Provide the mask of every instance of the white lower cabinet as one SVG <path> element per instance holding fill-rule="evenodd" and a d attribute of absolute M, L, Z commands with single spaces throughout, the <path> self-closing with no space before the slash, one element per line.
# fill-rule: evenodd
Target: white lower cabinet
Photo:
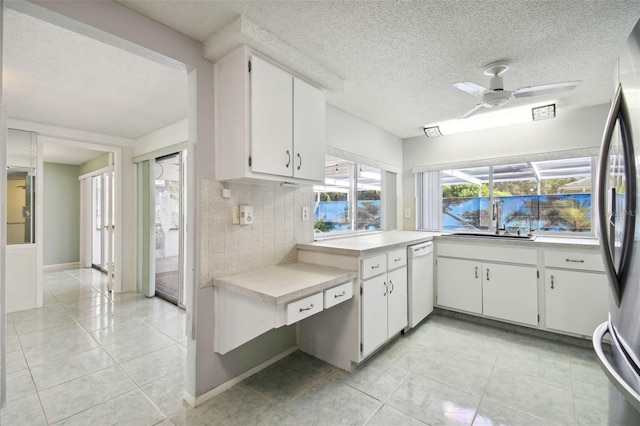
<path fill-rule="evenodd" d="M 535 326 L 538 326 L 537 281 L 537 268 L 529 266 L 482 263 L 482 274 L 483 282 L 482 289 L 483 315 Z"/>
<path fill-rule="evenodd" d="M 509 265 L 471 260 L 439 257 L 437 261 L 437 305 L 511 321 L 532 325 L 537 325 L 538 321 L 537 302 L 537 271 L 536 267 L 517 265 Z"/>
<path fill-rule="evenodd" d="M 478 314 L 482 314 L 482 281 L 481 277 L 482 269 L 482 263 L 477 261 L 439 257 L 437 260 L 437 283 L 436 288 L 437 294 L 437 298 L 436 302 L 438 306 L 448 307 Z"/>
<path fill-rule="evenodd" d="M 362 281 L 362 355 L 366 356 L 396 334 L 405 328 L 408 324 L 407 279 L 407 273 L 406 266 L 379 276 Z"/>
<path fill-rule="evenodd" d="M 386 283 L 387 275 L 382 275 L 362 282 L 362 352 L 368 353 L 382 344 L 386 340 L 388 335 L 387 322 L 387 303 L 388 288 Z"/>
<path fill-rule="evenodd" d="M 547 268 L 545 272 L 545 300 L 546 328 L 587 336 L 591 336 L 598 325 L 607 320 L 609 291 L 606 276 L 602 273 L 555 269 Z"/>

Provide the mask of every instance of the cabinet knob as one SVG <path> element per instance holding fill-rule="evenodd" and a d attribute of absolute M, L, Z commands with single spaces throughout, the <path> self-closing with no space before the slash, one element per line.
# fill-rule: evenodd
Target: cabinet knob
<path fill-rule="evenodd" d="M 386 296 L 388 291 L 388 287 L 385 281 L 383 284 L 385 288 L 385 290 L 383 296 Z"/>
<path fill-rule="evenodd" d="M 395 260 L 393 261 L 398 262 L 402 260 L 402 258 L 400 257 L 398 257 L 393 259 Z"/>
<path fill-rule="evenodd" d="M 571 259 L 567 258 L 566 257 L 565 262 L 578 263 L 584 263 L 584 260 L 580 259 Z"/>
<path fill-rule="evenodd" d="M 552 289 L 556 288 L 554 286 L 554 277 L 552 274 L 550 277 L 551 285 L 550 289 L 551 288 Z"/>
<path fill-rule="evenodd" d="M 394 286 L 391 280 L 389 282 L 390 286 L 391 284 L 391 289 L 389 290 L 389 294 L 391 294 L 393 292 L 394 288 Z"/>
<path fill-rule="evenodd" d="M 490 279 L 490 271 L 488 267 L 486 270 L 486 280 L 489 281 Z"/>
<path fill-rule="evenodd" d="M 286 150 L 287 159 L 286 168 L 288 168 L 290 166 L 291 162 L 291 154 L 289 150 Z"/>
<path fill-rule="evenodd" d="M 476 265 L 475 270 L 475 278 L 478 279 L 478 268 Z"/>
<path fill-rule="evenodd" d="M 297 155 L 299 162 L 297 168 L 299 171 L 301 168 L 302 162 L 302 158 L 300 154 L 301 153 L 297 153 Z"/>
<path fill-rule="evenodd" d="M 380 266 L 380 264 L 375 264 L 377 265 L 373 265 L 372 264 L 371 269 L 378 269 Z"/>
<path fill-rule="evenodd" d="M 334 298 L 337 298 L 342 297 L 346 295 L 346 291 L 343 290 L 342 293 L 338 294 L 336 294 L 335 293 Z"/>

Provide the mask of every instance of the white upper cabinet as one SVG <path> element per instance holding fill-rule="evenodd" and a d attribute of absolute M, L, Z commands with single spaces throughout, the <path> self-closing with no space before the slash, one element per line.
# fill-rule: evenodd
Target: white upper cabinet
<path fill-rule="evenodd" d="M 251 86 L 251 152 L 252 160 L 251 171 L 283 176 L 292 176 L 293 168 L 293 81 L 291 75 L 261 59 L 252 55 L 250 76 Z"/>
<path fill-rule="evenodd" d="M 216 174 L 217 180 L 249 179 L 260 179 L 298 182 L 303 183 L 320 183 L 324 181 L 325 135 L 325 99 L 323 91 L 301 80 L 284 70 L 254 54 L 245 46 L 236 49 L 215 63 L 215 87 Z"/>
<path fill-rule="evenodd" d="M 326 107 L 324 93 L 304 81 L 294 78 L 293 91 L 294 100 L 293 105 L 293 132 L 294 162 L 293 177 L 323 182 L 325 178 L 325 111 Z"/>

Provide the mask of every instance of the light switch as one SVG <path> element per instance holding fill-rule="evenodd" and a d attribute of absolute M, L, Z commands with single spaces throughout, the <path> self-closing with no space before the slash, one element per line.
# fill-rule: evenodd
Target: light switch
<path fill-rule="evenodd" d="M 301 212 L 301 218 L 303 222 L 305 222 L 309 220 L 309 209 L 307 206 L 303 206 Z"/>
<path fill-rule="evenodd" d="M 405 209 L 404 212 L 404 217 L 407 218 L 411 218 L 411 209 Z"/>

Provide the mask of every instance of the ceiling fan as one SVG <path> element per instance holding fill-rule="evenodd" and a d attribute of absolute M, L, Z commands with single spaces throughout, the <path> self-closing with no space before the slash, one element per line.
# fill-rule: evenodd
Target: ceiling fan
<path fill-rule="evenodd" d="M 470 82 L 462 82 L 453 84 L 454 87 L 472 95 L 480 98 L 480 103 L 459 118 L 468 118 L 483 108 L 489 108 L 498 107 L 504 105 L 514 98 L 519 98 L 537 96 L 574 89 L 580 81 L 575 81 L 558 83 L 520 88 L 513 91 L 504 90 L 503 79 L 502 75 L 509 69 L 509 64 L 505 61 L 497 61 L 489 64 L 485 67 L 484 74 L 492 78 L 490 80 L 489 89 Z"/>

